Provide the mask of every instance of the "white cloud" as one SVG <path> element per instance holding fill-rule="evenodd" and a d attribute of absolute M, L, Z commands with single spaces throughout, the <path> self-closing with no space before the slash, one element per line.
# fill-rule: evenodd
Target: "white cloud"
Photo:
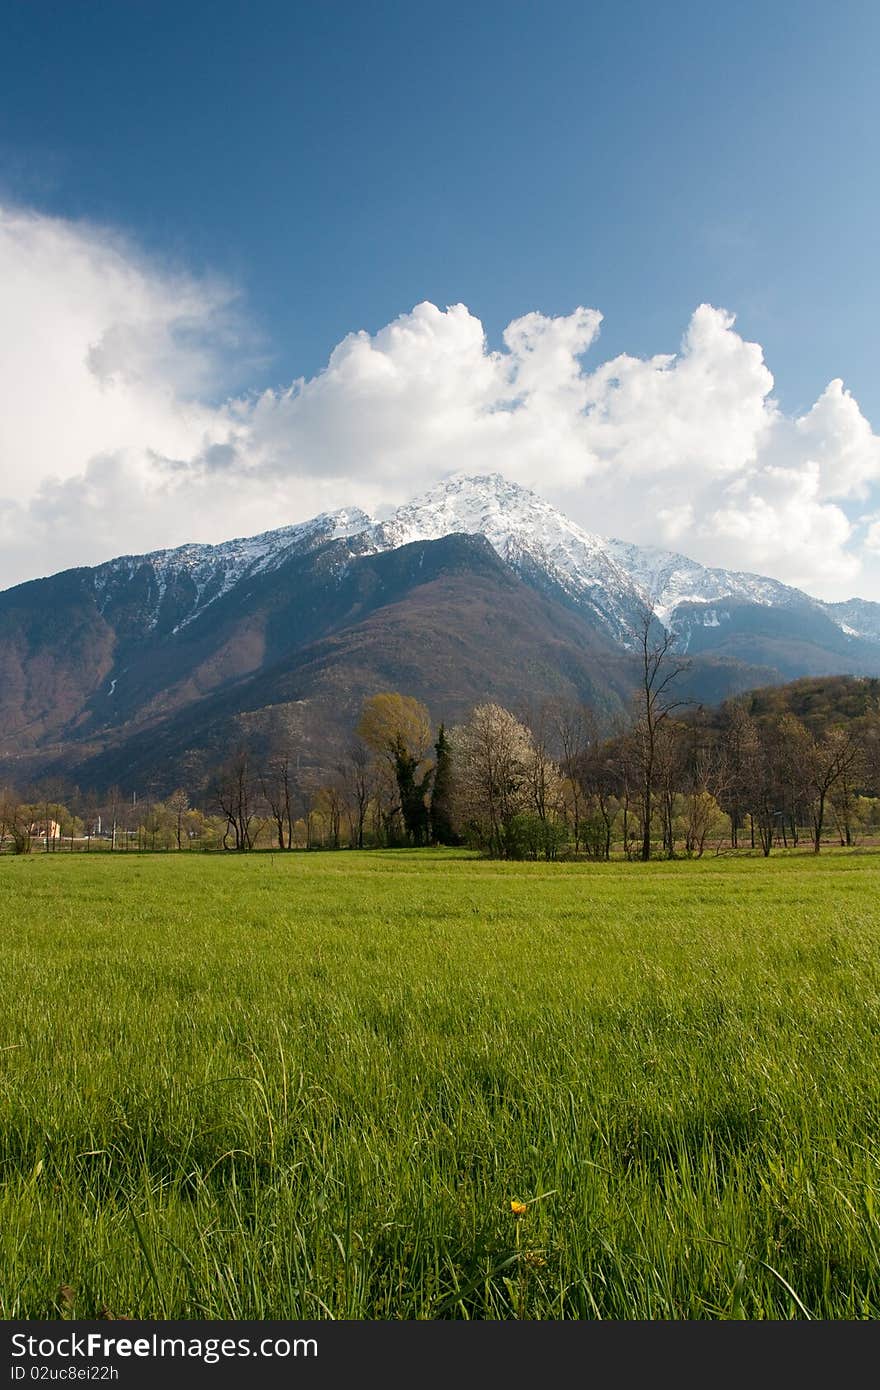
<path fill-rule="evenodd" d="M 420 305 L 374 334 L 352 333 L 336 347 L 323 371 L 284 390 L 223 400 L 224 372 L 247 346 L 230 287 L 156 267 L 107 231 L 0 208 L 0 365 L 5 387 L 0 429 L 0 584 L 129 551 L 253 532 L 347 503 L 381 510 L 455 470 L 498 471 L 541 492 L 591 530 L 676 548 L 705 562 L 768 573 L 832 598 L 860 592 L 880 598 L 879 440 L 840 380 L 833 380 L 806 415 L 790 419 L 779 409 L 760 346 L 739 336 L 731 313 L 703 304 L 694 312 L 679 351 L 646 359 L 624 355 L 591 365 L 602 314 L 585 307 L 555 319 L 531 312 L 507 326 L 501 351 L 490 351 L 480 321 L 463 306 Z"/>

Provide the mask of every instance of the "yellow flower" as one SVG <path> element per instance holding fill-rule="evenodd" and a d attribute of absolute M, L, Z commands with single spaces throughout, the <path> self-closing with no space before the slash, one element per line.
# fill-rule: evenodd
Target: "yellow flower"
<path fill-rule="evenodd" d="M 527 1204 L 523 1202 L 515 1200 L 511 1200 L 510 1207 L 514 1216 L 518 1218 L 524 1215 L 527 1210 Z"/>

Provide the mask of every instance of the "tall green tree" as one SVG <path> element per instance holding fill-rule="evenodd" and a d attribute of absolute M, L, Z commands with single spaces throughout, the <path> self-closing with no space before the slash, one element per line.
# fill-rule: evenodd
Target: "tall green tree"
<path fill-rule="evenodd" d="M 434 771 L 430 766 L 419 775 L 420 758 L 406 746 L 402 738 L 397 739 L 394 749 L 394 767 L 400 801 L 400 808 L 406 834 L 411 844 L 421 846 L 429 842 L 429 820 L 427 800 Z"/>
<path fill-rule="evenodd" d="M 445 727 L 442 723 L 439 728 L 437 740 L 434 746 L 436 757 L 430 807 L 431 834 L 434 841 L 442 845 L 457 845 L 461 840 L 453 828 L 452 783 L 452 759 L 450 746 L 446 734 Z"/>

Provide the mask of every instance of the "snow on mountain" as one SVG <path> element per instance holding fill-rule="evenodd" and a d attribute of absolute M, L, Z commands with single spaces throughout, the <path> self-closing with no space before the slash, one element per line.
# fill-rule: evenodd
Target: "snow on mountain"
<path fill-rule="evenodd" d="M 741 572 L 706 567 L 680 554 L 652 547 L 642 547 L 615 539 L 603 542 L 621 568 L 628 574 L 662 622 L 666 622 L 679 604 L 687 603 L 713 603 L 725 598 L 736 598 L 766 606 L 789 606 L 793 603 L 815 602 L 803 592 L 772 579 Z"/>
<path fill-rule="evenodd" d="M 643 600 L 636 586 L 608 551 L 606 541 L 583 530 L 533 492 L 495 475 L 452 477 L 401 508 L 374 530 L 377 547 L 388 549 L 419 540 L 431 540 L 457 532 L 483 535 L 498 553 L 513 569 L 533 582 L 538 579 L 562 591 L 569 600 L 589 607 L 612 631 L 617 640 L 629 640 Z"/>
<path fill-rule="evenodd" d="M 684 603 L 713 603 L 731 597 L 770 607 L 816 602 L 807 595 L 776 580 L 745 573 L 708 568 L 678 553 L 600 537 L 584 530 L 531 491 L 496 474 L 475 477 L 458 476 L 441 483 L 422 496 L 398 509 L 377 531 L 377 541 L 388 547 L 422 539 L 434 539 L 456 530 L 482 534 L 512 567 L 534 581 L 536 572 L 544 575 L 573 601 L 587 604 L 612 628 L 617 639 L 630 646 L 645 606 L 651 608 L 662 623 L 674 625 L 675 608 Z M 706 612 L 705 624 L 718 626 L 718 615 Z"/>
<path fill-rule="evenodd" d="M 847 634 L 865 640 L 880 643 L 880 603 L 856 598 L 841 602 L 824 604 L 824 612 Z"/>
<path fill-rule="evenodd" d="M 631 646 L 646 606 L 668 627 L 718 626 L 720 617 L 712 606 L 730 598 L 773 608 L 807 606 L 826 614 L 845 634 L 880 644 L 880 604 L 857 599 L 828 605 L 772 578 L 708 567 L 672 551 L 600 537 L 581 528 L 536 494 L 497 475 L 454 475 L 401 507 L 384 520 L 375 520 L 357 508 L 324 513 L 306 522 L 215 545 L 190 544 L 141 556 L 124 556 L 100 566 L 93 572 L 95 591 L 103 608 L 127 581 L 147 574 L 147 628 L 155 627 L 166 612 L 166 596 L 173 590 L 176 613 L 166 629 L 176 633 L 242 580 L 279 567 L 290 555 L 334 539 L 357 539 L 357 553 L 380 552 L 457 533 L 480 534 L 523 579 L 591 612 L 618 642 Z M 675 616 L 682 605 L 706 605 L 705 611 Z"/>
<path fill-rule="evenodd" d="M 148 575 L 150 612 L 146 622 L 147 631 L 157 625 L 167 591 L 172 583 L 179 587 L 183 580 L 190 589 L 190 607 L 172 631 L 178 631 L 245 578 L 276 568 L 292 553 L 328 540 L 361 534 L 373 525 L 371 518 L 357 508 L 345 508 L 329 513 L 323 513 L 305 522 L 287 526 L 251 537 L 234 539 L 214 545 L 192 543 L 139 556 L 123 556 L 97 567 L 94 573 L 94 586 L 102 612 L 121 580 L 130 579 L 146 568 Z"/>

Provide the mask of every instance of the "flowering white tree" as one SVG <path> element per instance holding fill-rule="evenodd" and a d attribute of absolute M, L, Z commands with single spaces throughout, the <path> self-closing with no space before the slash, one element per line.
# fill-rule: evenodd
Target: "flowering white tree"
<path fill-rule="evenodd" d="M 493 856 L 508 857 L 513 851 L 516 822 L 523 816 L 532 816 L 543 822 L 554 817 L 561 800 L 562 782 L 558 769 L 543 750 L 536 747 L 530 730 L 509 711 L 496 704 L 489 703 L 475 707 L 467 724 L 452 731 L 450 738 L 454 772 L 454 794 L 456 818 L 463 829 L 473 831 Z"/>

